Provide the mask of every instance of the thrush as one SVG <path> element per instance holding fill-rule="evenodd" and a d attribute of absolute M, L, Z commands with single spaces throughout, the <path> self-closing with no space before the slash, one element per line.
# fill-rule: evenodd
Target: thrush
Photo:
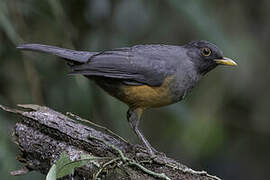
<path fill-rule="evenodd" d="M 237 64 L 232 60 L 225 57 L 220 49 L 215 45 L 206 41 L 201 40 L 199 41 L 193 41 L 187 44 L 181 46 L 169 45 L 138 45 L 130 47 L 119 48 L 97 52 L 79 51 L 71 50 L 52 46 L 37 44 L 23 44 L 17 47 L 18 49 L 42 52 L 58 56 L 66 60 L 68 65 L 71 69 L 70 74 L 81 74 L 93 81 L 111 96 L 115 97 L 129 106 L 127 113 L 127 119 L 133 130 L 152 156 L 156 152 L 138 128 L 143 111 L 149 108 L 161 107 L 181 101 L 185 96 L 198 82 L 204 75 L 219 65 L 236 66 Z"/>

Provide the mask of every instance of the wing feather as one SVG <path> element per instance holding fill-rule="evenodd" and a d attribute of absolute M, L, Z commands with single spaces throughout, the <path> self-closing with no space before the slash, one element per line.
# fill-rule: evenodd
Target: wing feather
<path fill-rule="evenodd" d="M 90 58 L 88 62 L 80 65 L 76 65 L 72 67 L 72 72 L 69 74 L 81 74 L 87 76 L 95 76 L 106 77 L 110 78 L 121 79 L 124 83 L 133 85 L 144 84 L 155 86 L 160 86 L 165 78 L 167 73 L 164 69 L 165 61 L 160 59 L 153 60 L 153 57 L 149 57 L 140 55 L 133 52 L 131 48 L 122 48 L 97 54 Z"/>

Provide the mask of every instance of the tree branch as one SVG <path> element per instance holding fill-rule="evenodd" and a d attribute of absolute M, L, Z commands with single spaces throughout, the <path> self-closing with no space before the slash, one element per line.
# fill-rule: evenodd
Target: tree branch
<path fill-rule="evenodd" d="M 130 144 L 122 138 L 105 128 L 83 119 L 70 113 L 66 115 L 64 115 L 49 108 L 36 105 L 19 105 L 20 109 L 13 109 L 0 105 L 1 109 L 12 114 L 16 114 L 20 120 L 15 126 L 13 134 L 15 143 L 17 144 L 21 152 L 17 159 L 23 164 L 23 169 L 11 172 L 14 175 L 21 175 L 34 170 L 46 174 L 52 165 L 59 157 L 62 152 L 66 152 L 69 156 L 71 160 L 78 160 L 82 154 L 99 157 L 89 163 L 84 167 L 76 169 L 73 175 L 73 179 L 91 179 L 95 178 L 108 179 L 130 179 L 134 180 L 141 179 L 174 179 L 197 180 L 218 180 L 219 178 L 210 175 L 203 171 L 195 171 L 176 161 L 167 157 L 161 153 L 154 158 L 149 157 L 145 148 L 141 146 Z M 63 179 L 68 179 L 71 177 L 67 177 Z"/>

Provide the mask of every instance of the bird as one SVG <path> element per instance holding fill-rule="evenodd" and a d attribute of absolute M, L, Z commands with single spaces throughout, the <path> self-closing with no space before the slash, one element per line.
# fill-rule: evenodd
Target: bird
<path fill-rule="evenodd" d="M 224 56 L 222 51 L 214 44 L 204 40 L 196 40 L 183 45 L 168 45 L 160 44 L 138 45 L 95 52 L 83 51 L 79 51 L 41 44 L 21 44 L 16 48 L 20 50 L 33 51 L 46 53 L 60 57 L 66 61 L 71 70 L 68 74 L 80 74 L 93 81 L 110 95 L 127 104 L 129 108 L 127 112 L 127 119 L 132 129 L 146 148 L 149 155 L 155 155 L 157 152 L 150 144 L 139 129 L 139 123 L 143 113 L 146 109 L 160 107 L 176 103 L 182 100 L 200 80 L 204 75 L 219 65 L 234 66 L 238 64 L 231 59 Z"/>

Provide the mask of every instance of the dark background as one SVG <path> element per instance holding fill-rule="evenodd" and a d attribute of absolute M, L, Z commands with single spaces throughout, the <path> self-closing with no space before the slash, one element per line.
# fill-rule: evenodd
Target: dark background
<path fill-rule="evenodd" d="M 222 178 L 231 180 L 248 179 L 268 179 L 270 166 L 270 123 L 269 119 L 270 113 L 270 61 L 269 57 L 270 5 L 270 0 L 200 0 L 155 0 L 149 1 L 135 0 L 0 0 L 0 103 L 11 106 L 30 103 L 45 105 L 62 112 L 70 111 L 107 127 L 134 143 L 139 142 L 131 130 L 126 120 L 126 114 L 127 106 L 107 95 L 91 82 L 81 76 L 66 76 L 68 69 L 62 61 L 55 57 L 38 53 L 20 52 L 14 48 L 20 43 L 42 43 L 80 50 L 86 50 L 95 51 L 139 44 L 166 44 L 181 45 L 193 40 L 203 39 L 208 40 L 216 44 L 223 50 L 225 55 L 237 61 L 239 66 L 235 68 L 219 67 L 208 74 L 184 101 L 167 107 L 149 110 L 144 114 L 141 129 L 154 147 L 171 157 L 195 169 L 207 171 Z M 11 139 L 11 131 L 16 119 L 11 117 L 7 114 L 0 111 L 0 169 L 1 179 L 15 180 L 20 179 L 46 179 L 35 172 L 23 177 L 10 177 L 9 172 L 21 166 L 15 159 L 15 155 L 19 151 Z"/>

